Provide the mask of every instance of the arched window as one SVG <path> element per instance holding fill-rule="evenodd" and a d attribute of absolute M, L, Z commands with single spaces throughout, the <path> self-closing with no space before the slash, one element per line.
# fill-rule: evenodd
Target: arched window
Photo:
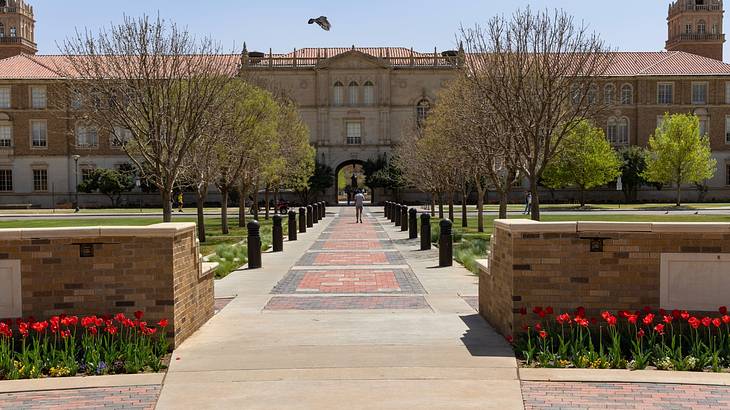
<path fill-rule="evenodd" d="M 10 27 L 10 29 L 9 33 L 10 37 L 16 37 L 17 31 L 16 27 Z"/>
<path fill-rule="evenodd" d="M 629 145 L 629 121 L 627 117 L 623 117 L 617 120 L 617 132 L 618 130 L 617 140 L 614 145 L 620 146 L 624 146 Z"/>
<path fill-rule="evenodd" d="M 349 100 L 349 104 L 350 106 L 354 106 L 358 105 L 359 99 L 358 91 L 359 87 L 357 82 L 353 81 L 351 83 L 350 81 L 348 88 Z"/>
<path fill-rule="evenodd" d="M 705 20 L 699 20 L 697 24 L 697 33 L 700 34 L 705 34 L 706 32 L 706 24 Z"/>
<path fill-rule="evenodd" d="M 418 126 L 422 126 L 427 118 L 430 110 L 431 104 L 427 99 L 422 99 L 417 103 L 416 110 L 416 118 Z"/>
<path fill-rule="evenodd" d="M 338 81 L 334 84 L 333 91 L 333 102 L 335 106 L 340 106 L 343 104 L 344 96 L 344 87 L 342 83 Z"/>
<path fill-rule="evenodd" d="M 615 86 L 612 84 L 606 84 L 604 88 L 604 101 L 605 105 L 611 105 L 614 103 L 615 99 Z"/>
<path fill-rule="evenodd" d="M 364 92 L 363 94 L 364 104 L 369 106 L 370 105 L 374 105 L 375 101 L 374 96 L 374 86 L 372 82 L 371 81 L 367 81 L 364 85 Z"/>
<path fill-rule="evenodd" d="M 596 102 L 598 91 L 598 87 L 594 84 L 593 84 L 589 86 L 587 96 L 587 100 L 589 104 L 592 104 Z"/>
<path fill-rule="evenodd" d="M 633 89 L 631 85 L 629 84 L 624 84 L 621 89 L 621 104 L 625 105 L 629 105 L 633 104 Z"/>
<path fill-rule="evenodd" d="M 611 116 L 608 120 L 607 124 L 606 133 L 606 137 L 609 142 L 611 145 L 615 145 L 615 141 L 617 140 L 618 133 L 617 126 L 617 122 L 615 118 Z"/>

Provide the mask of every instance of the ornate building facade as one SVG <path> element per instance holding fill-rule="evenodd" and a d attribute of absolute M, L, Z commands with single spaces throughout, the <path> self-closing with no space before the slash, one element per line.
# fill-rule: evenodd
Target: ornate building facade
<path fill-rule="evenodd" d="M 245 51 L 240 55 L 217 56 L 225 63 L 240 68 L 242 74 L 259 77 L 287 92 L 298 104 L 311 133 L 310 141 L 317 150 L 317 160 L 337 170 L 344 166 L 388 155 L 404 134 L 411 131 L 436 103 L 439 90 L 458 74 L 460 60 L 467 57 L 455 50 L 419 52 L 403 47 L 353 48 L 307 48 L 285 53 Z M 730 201 L 730 65 L 722 62 L 722 26 L 723 6 L 721 0 L 677 0 L 669 6 L 667 52 L 618 52 L 606 76 L 598 80 L 595 95 L 611 107 L 605 117 L 596 119 L 604 128 L 608 138 L 614 146 L 645 145 L 665 113 L 694 113 L 700 117 L 703 132 L 709 135 L 718 167 L 715 177 L 707 183 L 711 188 L 706 199 Z M 59 78 L 56 68 L 63 60 L 63 56 L 36 55 L 32 8 L 20 0 L 0 1 L 0 21 L 7 37 L 13 27 L 14 40 L 0 41 L 0 62 L 0 203 L 29 204 L 47 207 L 73 201 L 76 183 L 88 169 L 118 167 L 127 161 L 126 155 L 112 138 L 88 127 L 77 126 L 50 101 L 54 84 Z M 670 197 L 671 193 L 648 188 L 640 193 L 640 198 L 650 200 Z M 100 206 L 107 203 L 103 197 L 83 195 L 82 206 Z M 598 189 L 595 200 L 621 199 L 619 193 Z M 138 199 L 132 196 L 128 204 L 135 204 Z M 326 199 L 335 200 L 332 191 Z"/>

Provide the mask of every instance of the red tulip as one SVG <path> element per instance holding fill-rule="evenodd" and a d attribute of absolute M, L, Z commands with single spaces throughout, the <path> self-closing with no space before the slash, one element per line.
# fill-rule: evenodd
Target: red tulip
<path fill-rule="evenodd" d="M 513 344 L 514 343 L 514 339 L 512 335 L 509 335 L 505 337 L 506 341 L 510 344 Z"/>
<path fill-rule="evenodd" d="M 521 307 L 519 313 L 524 316 L 525 315 L 527 314 L 527 309 L 525 307 Z"/>
<path fill-rule="evenodd" d="M 611 316 L 606 319 L 606 320 L 609 326 L 616 326 L 617 322 L 617 318 L 615 316 Z"/>
<path fill-rule="evenodd" d="M 107 326 L 105 329 L 105 331 L 111 335 L 115 335 L 117 333 L 118 329 L 118 328 L 112 325 L 111 326 Z"/>
<path fill-rule="evenodd" d="M 664 315 L 663 320 L 664 322 L 668 324 L 672 322 L 673 321 L 673 317 L 669 315 Z"/>
<path fill-rule="evenodd" d="M 545 330 L 539 332 L 539 337 L 543 339 L 543 340 L 547 338 L 548 334 Z"/>
<path fill-rule="evenodd" d="M 575 316 L 582 317 L 586 316 L 585 315 L 585 308 L 581 306 L 580 306 L 576 308 Z"/>
<path fill-rule="evenodd" d="M 658 324 L 654 327 L 655 332 L 659 333 L 661 335 L 665 334 L 664 333 L 664 328 L 665 328 L 664 324 L 660 324 L 662 323 Z"/>
<path fill-rule="evenodd" d="M 684 320 L 688 320 L 690 319 L 690 315 L 686 310 L 681 312 L 680 317 Z"/>
<path fill-rule="evenodd" d="M 629 314 L 627 318 L 627 321 L 631 324 L 636 324 L 638 316 L 634 314 Z"/>
<path fill-rule="evenodd" d="M 551 315 L 554 313 L 553 307 L 551 306 L 547 306 L 545 309 L 546 314 Z"/>
<path fill-rule="evenodd" d="M 639 338 L 643 338 L 645 334 L 644 330 L 643 329 L 639 329 L 639 331 L 637 333 L 637 337 Z"/>
<path fill-rule="evenodd" d="M 660 308 L 658 312 L 660 316 L 665 316 L 666 314 L 666 310 L 661 308 Z"/>
<path fill-rule="evenodd" d="M 706 327 L 708 327 L 710 326 L 712 321 L 711 320 L 709 317 L 704 317 L 701 321 L 702 325 Z"/>
<path fill-rule="evenodd" d="M 535 324 L 534 329 L 537 331 L 541 331 L 542 329 L 542 327 L 540 323 L 536 323 L 538 324 Z"/>
<path fill-rule="evenodd" d="M 167 327 L 169 323 L 167 319 L 163 319 L 159 321 L 158 324 L 159 327 L 163 328 Z"/>
<path fill-rule="evenodd" d="M 726 315 L 723 315 L 721 319 L 725 324 L 730 324 L 730 316 Z"/>
<path fill-rule="evenodd" d="M 723 306 L 719 307 L 719 313 L 722 315 L 726 315 L 728 312 L 728 308 L 726 306 Z"/>
<path fill-rule="evenodd" d="M 695 317 L 690 317 L 688 320 L 689 325 L 694 329 L 695 329 L 699 328 L 700 324 L 700 320 Z"/>
<path fill-rule="evenodd" d="M 143 312 L 138 310 L 134 312 L 134 315 L 137 320 L 141 320 L 143 316 Z"/>
<path fill-rule="evenodd" d="M 715 318 L 712 320 L 712 324 L 717 328 L 719 328 L 720 327 L 722 323 L 721 319 L 717 318 Z"/>
<path fill-rule="evenodd" d="M 644 312 L 646 313 L 650 313 L 652 312 L 652 308 L 649 306 L 645 306 L 643 309 Z"/>
<path fill-rule="evenodd" d="M 654 319 L 654 314 L 650 313 L 643 318 L 643 323 L 648 326 L 649 325 L 653 323 Z"/>
<path fill-rule="evenodd" d="M 123 313 L 119 313 L 115 315 L 114 318 L 117 322 L 122 323 L 125 321 L 126 317 Z"/>
<path fill-rule="evenodd" d="M 672 312 L 672 317 L 675 319 L 680 319 L 681 316 L 681 312 L 679 310 L 675 309 Z"/>
<path fill-rule="evenodd" d="M 98 332 L 98 330 L 96 326 L 92 326 L 88 327 L 89 334 L 96 335 Z"/>
<path fill-rule="evenodd" d="M 65 339 L 71 336 L 71 332 L 68 330 L 63 330 L 65 331 L 61 331 L 60 334 L 63 339 Z"/>
<path fill-rule="evenodd" d="M 563 313 L 556 318 L 556 321 L 562 325 L 562 324 L 567 323 L 571 321 L 571 318 L 569 314 L 567 313 Z"/>

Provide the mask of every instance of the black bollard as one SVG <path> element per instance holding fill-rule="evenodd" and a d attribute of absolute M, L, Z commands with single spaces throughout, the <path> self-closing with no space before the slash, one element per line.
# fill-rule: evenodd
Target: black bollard
<path fill-rule="evenodd" d="M 247 242 L 248 269 L 257 269 L 262 267 L 261 249 L 260 226 L 258 220 L 253 220 L 247 224 L 248 235 Z"/>
<path fill-rule="evenodd" d="M 409 210 L 409 239 L 416 239 L 418 235 L 417 232 L 417 211 L 414 207 Z"/>
<path fill-rule="evenodd" d="M 312 204 L 313 210 L 313 221 L 315 224 L 319 222 L 320 217 L 319 205 L 318 203 L 314 203 Z"/>
<path fill-rule="evenodd" d="M 409 222 L 408 207 L 404 204 L 401 208 L 401 232 L 405 232 L 409 230 Z"/>
<path fill-rule="evenodd" d="M 307 228 L 311 228 L 314 226 L 313 213 L 313 209 L 312 205 L 308 205 L 307 207 L 306 218 L 306 224 Z"/>
<path fill-rule="evenodd" d="M 387 200 L 384 205 L 384 216 L 385 218 L 389 218 L 389 203 Z"/>
<path fill-rule="evenodd" d="M 297 229 L 296 212 L 292 210 L 288 212 L 288 240 L 291 241 L 296 241 L 297 239 Z"/>
<path fill-rule="evenodd" d="M 426 213 L 422 213 L 420 217 L 421 221 L 421 250 L 431 250 L 431 229 L 430 214 Z"/>
<path fill-rule="evenodd" d="M 307 227 L 306 218 L 306 208 L 304 207 L 300 207 L 299 210 L 299 233 L 306 233 Z"/>
<path fill-rule="evenodd" d="M 396 215 L 397 205 L 395 202 L 391 202 L 390 209 L 389 214 L 390 212 L 390 220 L 391 222 L 395 222 Z"/>
<path fill-rule="evenodd" d="M 395 226 L 400 226 L 401 224 L 401 206 L 400 204 L 396 204 L 394 210 L 394 222 Z"/>
<path fill-rule="evenodd" d="M 319 202 L 320 218 L 319 218 L 320 220 L 324 219 L 325 215 L 325 213 L 324 202 Z"/>
<path fill-rule="evenodd" d="M 326 217 L 326 202 L 324 201 L 321 202 L 322 212 L 322 219 L 325 219 Z"/>
<path fill-rule="evenodd" d="M 275 214 L 272 219 L 273 223 L 272 234 L 273 252 L 283 252 L 283 235 L 282 218 L 279 214 Z"/>
<path fill-rule="evenodd" d="M 451 221 L 447 219 L 440 221 L 439 249 L 439 267 L 448 267 L 453 265 L 453 234 L 452 229 L 453 225 Z"/>

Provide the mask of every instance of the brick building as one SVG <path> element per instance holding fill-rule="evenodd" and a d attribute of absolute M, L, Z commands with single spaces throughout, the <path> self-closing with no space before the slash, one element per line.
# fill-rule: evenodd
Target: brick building
<path fill-rule="evenodd" d="M 307 48 L 285 53 L 245 51 L 240 55 L 219 56 L 225 63 L 262 77 L 286 90 L 298 104 L 311 133 L 310 141 L 317 148 L 317 159 L 336 169 L 389 153 L 402 134 L 425 116 L 435 102 L 439 89 L 457 74 L 459 59 L 457 51 L 418 52 L 404 47 L 348 48 Z M 667 52 L 618 52 L 609 71 L 595 89 L 596 97 L 611 105 L 608 115 L 601 119 L 608 138 L 616 146 L 634 144 L 645 145 L 664 113 L 692 112 L 700 117 L 703 131 L 708 133 L 719 166 L 706 199 L 730 200 L 730 65 L 722 62 L 723 32 L 723 5 L 721 0 L 677 0 L 669 5 Z M 0 203 L 34 204 L 47 207 L 53 204 L 73 202 L 78 167 L 78 179 L 88 170 L 100 167 L 113 168 L 127 162 L 125 154 L 113 139 L 95 130 L 75 124 L 48 99 L 58 78 L 55 67 L 64 60 L 62 56 L 36 55 L 34 39 L 32 7 L 20 0 L 0 1 L 0 56 L 9 56 L 0 60 Z M 643 200 L 669 198 L 671 193 L 647 188 L 639 194 Z M 86 206 L 105 205 L 105 198 L 83 195 L 81 203 Z M 617 193 L 598 190 L 594 199 L 621 198 Z"/>

